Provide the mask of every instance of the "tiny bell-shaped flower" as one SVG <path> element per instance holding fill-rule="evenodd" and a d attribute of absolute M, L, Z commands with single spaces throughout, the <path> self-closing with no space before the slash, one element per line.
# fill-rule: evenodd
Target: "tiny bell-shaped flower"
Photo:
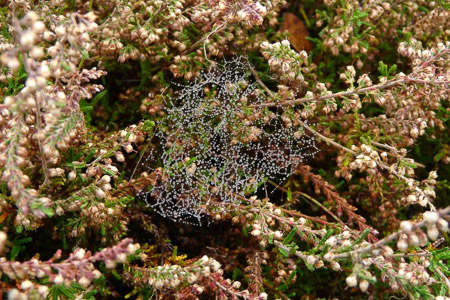
<path fill-rule="evenodd" d="M 357 276 L 354 274 L 351 275 L 346 278 L 346 282 L 349 287 L 353 287 L 357 286 L 358 280 L 357 281 Z"/>
<path fill-rule="evenodd" d="M 360 282 L 359 285 L 360 288 L 362 292 L 366 292 L 368 289 L 369 285 L 368 281 L 364 280 Z"/>
<path fill-rule="evenodd" d="M 423 220 L 431 224 L 436 223 L 439 219 L 439 213 L 434 211 L 428 211 L 423 214 Z"/>
<path fill-rule="evenodd" d="M 397 243 L 397 247 L 399 251 L 405 252 L 408 248 L 408 243 L 406 239 L 402 237 L 402 238 L 399 239 Z"/>
<path fill-rule="evenodd" d="M 409 233 L 412 229 L 412 223 L 409 221 L 402 221 L 400 224 L 400 229 L 405 233 Z"/>

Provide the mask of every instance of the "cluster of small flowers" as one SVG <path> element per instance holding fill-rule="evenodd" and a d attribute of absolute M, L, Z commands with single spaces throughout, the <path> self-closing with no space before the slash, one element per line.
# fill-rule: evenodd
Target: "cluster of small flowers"
<path fill-rule="evenodd" d="M 420 18 L 415 22 L 403 28 L 403 32 L 406 34 L 411 34 L 412 32 L 413 37 L 425 41 L 429 44 L 431 43 L 435 44 L 436 43 L 443 42 L 441 38 L 443 36 L 448 36 L 450 33 L 449 31 L 450 25 L 449 21 L 450 17 L 448 10 L 441 6 L 435 7 L 434 9 L 435 5 L 431 5 L 431 1 L 429 4 L 432 9 L 427 15 Z"/>
<path fill-rule="evenodd" d="M 248 289 L 242 290 L 238 290 L 241 286 L 241 282 L 237 281 L 233 281 L 230 279 L 224 279 L 220 273 L 216 271 L 206 282 L 210 281 L 213 285 L 217 287 L 216 292 L 219 296 L 219 299 L 238 299 L 243 298 L 241 299 L 258 300 L 267 300 L 268 294 L 264 292 L 262 293 L 258 293 L 254 294 L 250 293 Z"/>
<path fill-rule="evenodd" d="M 93 263 L 99 261 L 104 261 L 107 268 L 114 268 L 117 263 L 125 263 L 128 256 L 134 254 L 139 247 L 139 244 L 132 244 L 132 239 L 125 239 L 114 246 L 103 250 L 92 255 L 89 251 L 79 248 L 69 255 L 69 258 L 61 262 L 55 262 L 61 258 L 62 251 L 58 250 L 50 260 L 44 262 L 34 259 L 24 262 L 8 261 L 3 257 L 0 258 L 0 269 L 5 275 L 14 280 L 26 279 L 20 286 L 24 293 L 22 294 L 16 289 L 10 290 L 11 295 L 19 297 L 14 299 L 28 299 L 27 294 L 32 295 L 37 292 L 41 297 L 45 297 L 48 292 L 48 287 L 33 284 L 29 279 L 36 278 L 42 278 L 46 276 L 55 284 L 63 284 L 69 287 L 73 282 L 77 282 L 83 287 L 88 287 L 94 279 L 99 278 L 102 274 L 94 267 Z M 6 234 L 0 230 L 0 246 L 6 242 Z M 53 270 L 57 270 L 57 274 L 54 274 Z"/>
<path fill-rule="evenodd" d="M 84 173 L 77 173 L 77 171 L 73 170 L 68 173 L 68 180 L 76 180 L 77 176 L 81 176 L 84 181 L 90 178 L 95 179 L 99 188 L 95 192 L 95 196 L 99 199 L 103 199 L 106 197 L 106 193 L 112 189 L 112 179 L 117 180 L 119 169 L 115 166 L 115 162 L 120 163 L 125 163 L 125 157 L 124 153 L 129 154 L 136 151 L 133 145 L 137 145 L 143 143 L 145 139 L 145 135 L 142 129 L 143 124 L 141 123 L 137 125 L 131 125 L 126 129 L 122 130 L 117 133 L 112 135 L 103 141 L 101 147 L 94 147 L 98 145 L 89 142 L 86 147 L 96 149 L 95 154 L 97 158 L 88 164 Z M 84 161 L 74 161 L 73 165 L 83 165 Z"/>
<path fill-rule="evenodd" d="M 26 280 L 20 283 L 20 290 L 16 288 L 10 289 L 7 294 L 8 300 L 18 300 L 39 299 L 47 299 L 49 292 L 49 288 L 45 285 L 34 284 L 31 280 Z"/>
<path fill-rule="evenodd" d="M 241 223 L 247 226 L 251 224 L 251 235 L 259 239 L 259 243 L 261 247 L 266 247 L 271 240 L 281 241 L 285 235 L 291 231 L 294 227 L 298 232 L 308 233 L 309 238 L 316 237 L 321 237 L 326 233 L 322 230 L 317 230 L 312 228 L 313 225 L 308 223 L 306 219 L 302 217 L 298 218 L 284 216 L 281 209 L 266 199 L 260 200 L 254 196 L 249 198 L 250 204 L 247 209 L 241 208 L 240 212 L 232 219 L 233 223 Z"/>
<path fill-rule="evenodd" d="M 397 247 L 400 251 L 405 252 L 409 246 L 419 246 L 423 247 L 427 244 L 428 240 L 434 241 L 438 239 L 439 235 L 439 231 L 444 233 L 448 231 L 448 223 L 438 212 L 434 211 L 428 211 L 423 214 L 423 221 L 427 227 L 427 233 L 425 234 L 421 231 L 419 226 L 416 225 L 410 221 L 401 221 L 400 226 L 401 233 L 397 243 Z"/>
<path fill-rule="evenodd" d="M 96 29 L 95 16 L 91 14 L 83 15 L 75 15 L 62 25 L 55 25 L 54 32 L 47 30 L 44 22 L 40 21 L 37 13 L 30 11 L 20 20 L 13 19 L 13 30 L 20 44 L 2 55 L 1 60 L 14 73 L 20 66 L 18 55 L 22 56 L 25 69 L 28 75 L 24 88 L 16 95 L 6 97 L 2 111 L 1 123 L 8 123 L 3 128 L 2 135 L 0 163 L 6 167 L 2 178 L 9 182 L 9 188 L 20 210 L 18 218 L 22 219 L 30 213 L 31 206 L 39 208 L 31 210 L 34 216 L 41 218 L 46 215 L 41 210 L 48 207 L 52 204 L 49 198 L 38 198 L 37 190 L 25 188 L 30 182 L 30 178 L 20 170 L 27 164 L 31 162 L 28 153 L 36 150 L 29 147 L 29 141 L 36 141 L 40 152 L 46 184 L 49 178 L 63 175 L 60 168 L 47 169 L 48 164 L 57 164 L 59 160 L 59 150 L 66 150 L 69 144 L 78 142 L 77 137 L 81 118 L 79 111 L 78 102 L 83 96 L 89 98 L 94 93 L 102 90 L 101 86 L 95 85 L 85 88 L 80 85 L 97 78 L 107 73 L 100 71 L 91 71 L 83 70 L 78 79 L 74 78 L 67 80 L 78 72 L 75 65 L 81 58 L 81 52 L 92 47 L 89 34 Z M 55 44 L 47 49 L 47 53 L 53 58 L 43 60 L 45 53 L 43 47 L 37 45 L 55 40 Z M 55 85 L 47 86 L 47 81 L 53 78 L 58 79 L 68 84 L 65 86 Z M 26 227 L 36 222 L 24 219 Z"/>
<path fill-rule="evenodd" d="M 336 111 L 338 107 L 336 101 L 337 100 L 333 97 L 334 98 L 328 98 L 324 101 L 322 103 L 322 107 L 321 112 L 325 114 L 329 114 Z M 307 97 L 321 95 L 321 96 L 326 95 L 333 95 L 332 91 L 328 91 L 326 84 L 325 84 L 321 82 L 317 82 L 315 86 L 315 92 L 313 93 L 306 94 Z"/>
<path fill-rule="evenodd" d="M 398 74 L 398 78 L 405 78 L 413 83 L 410 88 L 404 89 L 399 93 L 392 94 L 391 91 L 385 93 L 386 103 L 386 113 L 401 122 L 410 122 L 407 134 L 414 140 L 425 133 L 424 129 L 428 127 L 432 128 L 437 126 L 443 129 L 442 121 L 437 118 L 434 111 L 441 107 L 441 99 L 447 99 L 448 90 L 440 85 L 439 82 L 445 82 L 449 76 L 449 71 L 446 62 L 450 53 L 450 44 L 448 41 L 447 44 L 439 43 L 433 48 L 422 50 L 400 45 L 398 50 L 399 54 L 409 56 L 412 62 L 413 73 L 405 77 L 404 74 Z M 422 100 L 426 97 L 426 101 Z"/>
<path fill-rule="evenodd" d="M 225 21 L 229 23 L 240 23 L 244 24 L 244 26 L 249 28 L 262 25 L 264 18 L 267 13 L 267 8 L 260 3 L 260 1 L 246 0 L 242 1 L 230 0 L 219 0 L 215 7 L 215 11 L 213 14 L 214 17 L 217 13 L 217 17 L 221 17 Z M 278 0 L 273 5 L 277 5 Z"/>
<path fill-rule="evenodd" d="M 219 272 L 221 266 L 218 261 L 205 255 L 200 259 L 190 265 L 191 266 L 182 267 L 178 265 L 171 265 L 159 266 L 155 268 L 147 270 L 148 276 L 148 284 L 155 289 L 174 289 L 178 288 L 180 284 L 185 283 L 194 284 L 203 277 L 209 277 L 212 273 Z"/>
<path fill-rule="evenodd" d="M 264 1 L 247 0 L 243 1 L 225 0 L 214 2 L 196 0 L 187 2 L 178 0 L 160 1 L 146 1 L 125 1 L 120 3 L 109 17 L 100 27 L 98 38 L 100 47 L 96 50 L 100 56 L 115 57 L 122 63 L 130 60 L 150 60 L 153 64 L 165 59 L 170 62 L 170 70 L 175 77 L 183 77 L 189 80 L 199 75 L 202 66 L 208 57 L 215 56 L 222 58 L 224 54 L 232 45 L 232 40 L 250 49 L 256 48 L 263 35 L 256 35 L 257 41 L 249 41 L 245 28 L 261 25 L 265 18 L 276 22 L 276 17 L 281 6 L 286 1 L 268 1 L 263 5 Z M 195 30 L 206 35 L 195 39 L 185 33 L 187 26 L 194 26 Z M 131 24 L 125 28 L 120 24 L 128 24 L 130 19 L 136 20 L 137 25 Z M 194 48 L 202 44 L 205 51 Z M 152 80 L 157 81 L 159 77 L 155 76 Z M 211 24 L 216 24 L 216 28 L 211 28 Z M 196 55 L 186 55 L 188 51 Z M 171 52 L 177 54 L 172 56 Z"/>
<path fill-rule="evenodd" d="M 353 145 L 351 149 L 354 151 L 359 151 L 362 153 L 358 155 L 354 161 L 350 163 L 349 167 L 353 170 L 360 170 L 360 172 L 366 171 L 367 173 L 372 175 L 376 174 L 377 163 L 381 161 L 381 157 L 386 157 L 386 155 L 379 155 L 378 151 L 377 151 L 370 146 L 363 143 L 360 147 Z"/>
<path fill-rule="evenodd" d="M 411 179 L 407 180 L 408 184 L 408 189 L 409 193 L 402 198 L 402 203 L 413 204 L 418 204 L 425 207 L 429 204 L 432 208 L 431 204 L 432 200 L 436 197 L 435 186 L 436 185 L 437 173 L 436 171 L 430 171 L 428 178 L 420 182 Z M 399 169 L 399 173 L 403 170 Z"/>
<path fill-rule="evenodd" d="M 54 204 L 56 214 L 60 216 L 68 212 L 80 211 L 81 221 L 75 229 L 74 227 L 70 232 L 70 236 L 74 238 L 78 237 L 84 234 L 87 227 L 98 231 L 103 227 L 108 235 L 101 238 L 103 242 L 119 240 L 121 234 L 127 230 L 126 225 L 128 221 L 126 215 L 122 212 L 123 206 L 111 204 L 119 200 L 110 194 L 119 180 L 119 168 L 121 164 L 125 162 L 125 154 L 134 152 L 134 145 L 140 145 L 145 139 L 145 135 L 142 129 L 143 124 L 132 125 L 125 129 L 101 141 L 101 148 L 91 142 L 87 144 L 87 152 L 93 152 L 89 149 L 96 149 L 95 153 L 96 159 L 86 165 L 84 158 L 71 162 L 75 167 L 72 171 L 67 171 L 61 168 L 53 168 L 49 170 L 57 176 L 66 176 L 69 181 L 77 184 L 80 180 L 88 185 L 79 189 L 76 193 L 66 199 L 55 201 Z M 107 208 L 105 205 L 106 201 L 110 203 Z"/>
<path fill-rule="evenodd" d="M 333 11 L 318 11 L 316 26 L 321 27 L 325 22 L 329 23 L 321 33 L 321 37 L 323 41 L 323 45 L 330 49 L 331 53 L 336 56 L 342 51 L 353 55 L 357 54 L 358 58 L 362 55 L 367 55 L 370 45 L 374 46 L 378 43 L 377 39 L 372 33 L 372 28 L 367 25 L 372 23 L 387 10 L 389 10 L 390 5 L 386 2 L 376 1 L 371 2 L 367 1 L 362 5 L 356 1 L 350 1 L 342 8 L 340 1 L 328 1 L 328 10 L 333 6 Z M 358 59 L 357 65 L 358 69 L 362 67 L 362 60 Z M 354 16 L 354 9 L 361 13 L 357 16 Z M 354 22 L 355 17 L 359 19 L 358 22 Z M 360 26 L 363 24 L 367 26 Z"/>
<path fill-rule="evenodd" d="M 399 288 L 409 284 L 414 286 L 435 284 L 436 280 L 430 276 L 427 270 L 430 263 L 424 255 L 420 257 L 420 263 L 415 261 L 407 262 L 403 256 L 399 261 L 395 259 L 394 252 L 389 246 L 384 244 L 398 237 L 397 244 L 398 251 L 406 252 L 409 246 L 422 247 L 426 245 L 429 239 L 435 241 L 438 237 L 439 231 L 448 232 L 448 223 L 442 216 L 449 213 L 450 207 L 439 212 L 435 211 L 431 211 L 423 213 L 423 220 L 418 222 L 404 221 L 401 222 L 399 231 L 390 235 L 378 242 L 378 247 L 373 247 L 370 243 L 363 242 L 359 248 L 355 248 L 351 252 L 358 255 L 365 253 L 366 257 L 359 260 L 361 262 L 355 265 L 353 273 L 347 277 L 346 282 L 349 287 L 354 287 L 358 285 L 358 277 L 362 278 L 359 282 L 360 289 L 365 292 L 369 286 L 366 279 L 371 276 L 368 269 L 371 265 L 387 274 L 382 277 L 383 281 L 389 281 L 394 291 L 400 290 Z M 423 233 L 420 229 L 423 225 L 427 227 L 427 234 Z M 342 258 L 343 254 L 338 254 L 337 257 Z"/>
<path fill-rule="evenodd" d="M 424 287 L 432 285 L 436 283 L 436 280 L 429 273 L 428 269 L 430 262 L 427 258 L 421 257 L 416 261 L 407 262 L 403 257 L 398 261 L 394 260 L 391 258 L 384 258 L 382 255 L 377 257 L 367 259 L 363 262 L 367 265 L 370 264 L 383 271 L 386 275 L 381 279 L 385 282 L 389 283 L 392 290 L 396 292 L 400 290 L 404 290 L 411 287 L 420 286 Z M 434 298 L 438 300 L 438 297 Z"/>
<path fill-rule="evenodd" d="M 419 36 L 422 31 L 421 27 L 426 28 L 428 23 L 435 30 L 440 32 L 444 31 L 442 27 L 445 23 L 442 18 L 445 14 L 440 13 L 437 15 L 442 16 L 437 24 L 430 24 L 434 22 L 426 22 L 420 25 L 420 20 L 436 15 L 435 10 L 441 11 L 446 10 L 440 3 L 437 9 L 436 1 L 425 2 L 421 2 L 420 6 L 415 2 L 407 1 L 400 3 L 393 1 L 385 1 L 381 0 L 373 1 L 358 1 L 354 0 L 345 2 L 331 0 L 324 2 L 328 5 L 322 10 L 318 9 L 316 15 L 317 19 L 316 26 L 321 27 L 326 23 L 327 25 L 320 34 L 324 46 L 330 49 L 331 53 L 336 56 L 342 51 L 358 58 L 356 65 L 359 69 L 363 67 L 363 58 L 366 57 L 372 60 L 374 59 L 382 39 L 393 40 L 400 35 L 402 29 L 409 33 L 411 28 L 416 30 Z M 420 9 L 420 7 L 429 7 L 425 9 Z M 428 13 L 428 9 L 432 10 Z"/>
<path fill-rule="evenodd" d="M 262 55 L 268 62 L 272 73 L 277 75 L 281 82 L 287 83 L 290 85 L 299 85 L 308 86 L 308 81 L 305 81 L 304 74 L 308 74 L 315 70 L 315 65 L 308 63 L 308 56 L 307 52 L 303 50 L 299 53 L 292 49 L 288 40 L 283 40 L 282 42 L 278 42 L 271 44 L 265 40 L 260 46 Z"/>
<path fill-rule="evenodd" d="M 422 42 L 414 38 L 410 38 L 409 40 L 399 43 L 398 49 L 397 50 L 400 55 L 407 57 L 412 60 L 423 57 L 426 58 L 431 56 L 431 52 L 428 50 L 424 50 L 423 45 L 422 47 Z"/>
<path fill-rule="evenodd" d="M 346 278 L 346 282 L 347 286 L 351 287 L 355 287 L 358 286 L 358 278 L 356 274 L 352 274 Z M 362 292 L 367 292 L 367 291 L 369 287 L 369 282 L 365 279 L 363 279 L 359 281 L 359 287 Z"/>

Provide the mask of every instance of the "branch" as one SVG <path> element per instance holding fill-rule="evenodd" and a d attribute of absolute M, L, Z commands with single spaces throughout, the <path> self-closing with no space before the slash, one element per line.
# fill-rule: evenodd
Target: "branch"
<path fill-rule="evenodd" d="M 380 247 L 387 243 L 393 241 L 399 237 L 402 232 L 401 230 L 400 230 L 382 239 L 375 243 L 370 245 L 363 248 L 360 248 L 349 252 L 338 254 L 335 257 L 336 259 L 349 257 L 353 254 L 359 254 L 371 252 L 371 251 Z M 422 220 L 422 221 L 416 223 L 412 225 L 411 231 L 413 231 L 426 225 L 427 221 L 426 220 Z M 441 217 L 450 213 L 450 206 L 449 206 L 444 209 L 438 211 L 438 212 Z"/>

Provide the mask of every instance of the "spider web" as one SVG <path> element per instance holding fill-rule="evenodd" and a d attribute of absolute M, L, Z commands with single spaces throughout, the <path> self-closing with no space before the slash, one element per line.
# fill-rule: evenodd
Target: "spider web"
<path fill-rule="evenodd" d="M 159 170 L 157 184 L 148 191 L 139 194 L 158 214 L 176 221 L 199 225 L 203 217 L 213 212 L 222 212 L 227 207 L 237 207 L 245 196 L 256 193 L 259 187 L 267 179 L 282 181 L 291 174 L 293 168 L 307 157 L 315 155 L 318 151 L 314 143 L 314 138 L 305 134 L 303 128 L 295 127 L 285 128 L 277 109 L 257 108 L 249 106 L 266 101 L 266 97 L 255 82 L 250 81 L 248 63 L 245 58 L 237 57 L 201 73 L 197 79 L 186 85 L 175 84 L 179 89 L 178 95 L 168 103 L 167 116 L 159 125 L 159 129 L 155 134 L 159 146 L 151 151 L 144 164 L 152 172 Z"/>

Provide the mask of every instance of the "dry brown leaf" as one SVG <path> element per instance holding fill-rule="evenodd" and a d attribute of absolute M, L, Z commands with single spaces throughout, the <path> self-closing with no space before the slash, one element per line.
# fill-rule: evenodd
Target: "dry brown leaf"
<path fill-rule="evenodd" d="M 288 39 L 293 47 L 297 52 L 304 50 L 308 52 L 312 50 L 312 43 L 306 39 L 309 35 L 307 28 L 303 22 L 295 14 L 288 12 L 283 13 L 282 31 L 289 33 Z"/>

